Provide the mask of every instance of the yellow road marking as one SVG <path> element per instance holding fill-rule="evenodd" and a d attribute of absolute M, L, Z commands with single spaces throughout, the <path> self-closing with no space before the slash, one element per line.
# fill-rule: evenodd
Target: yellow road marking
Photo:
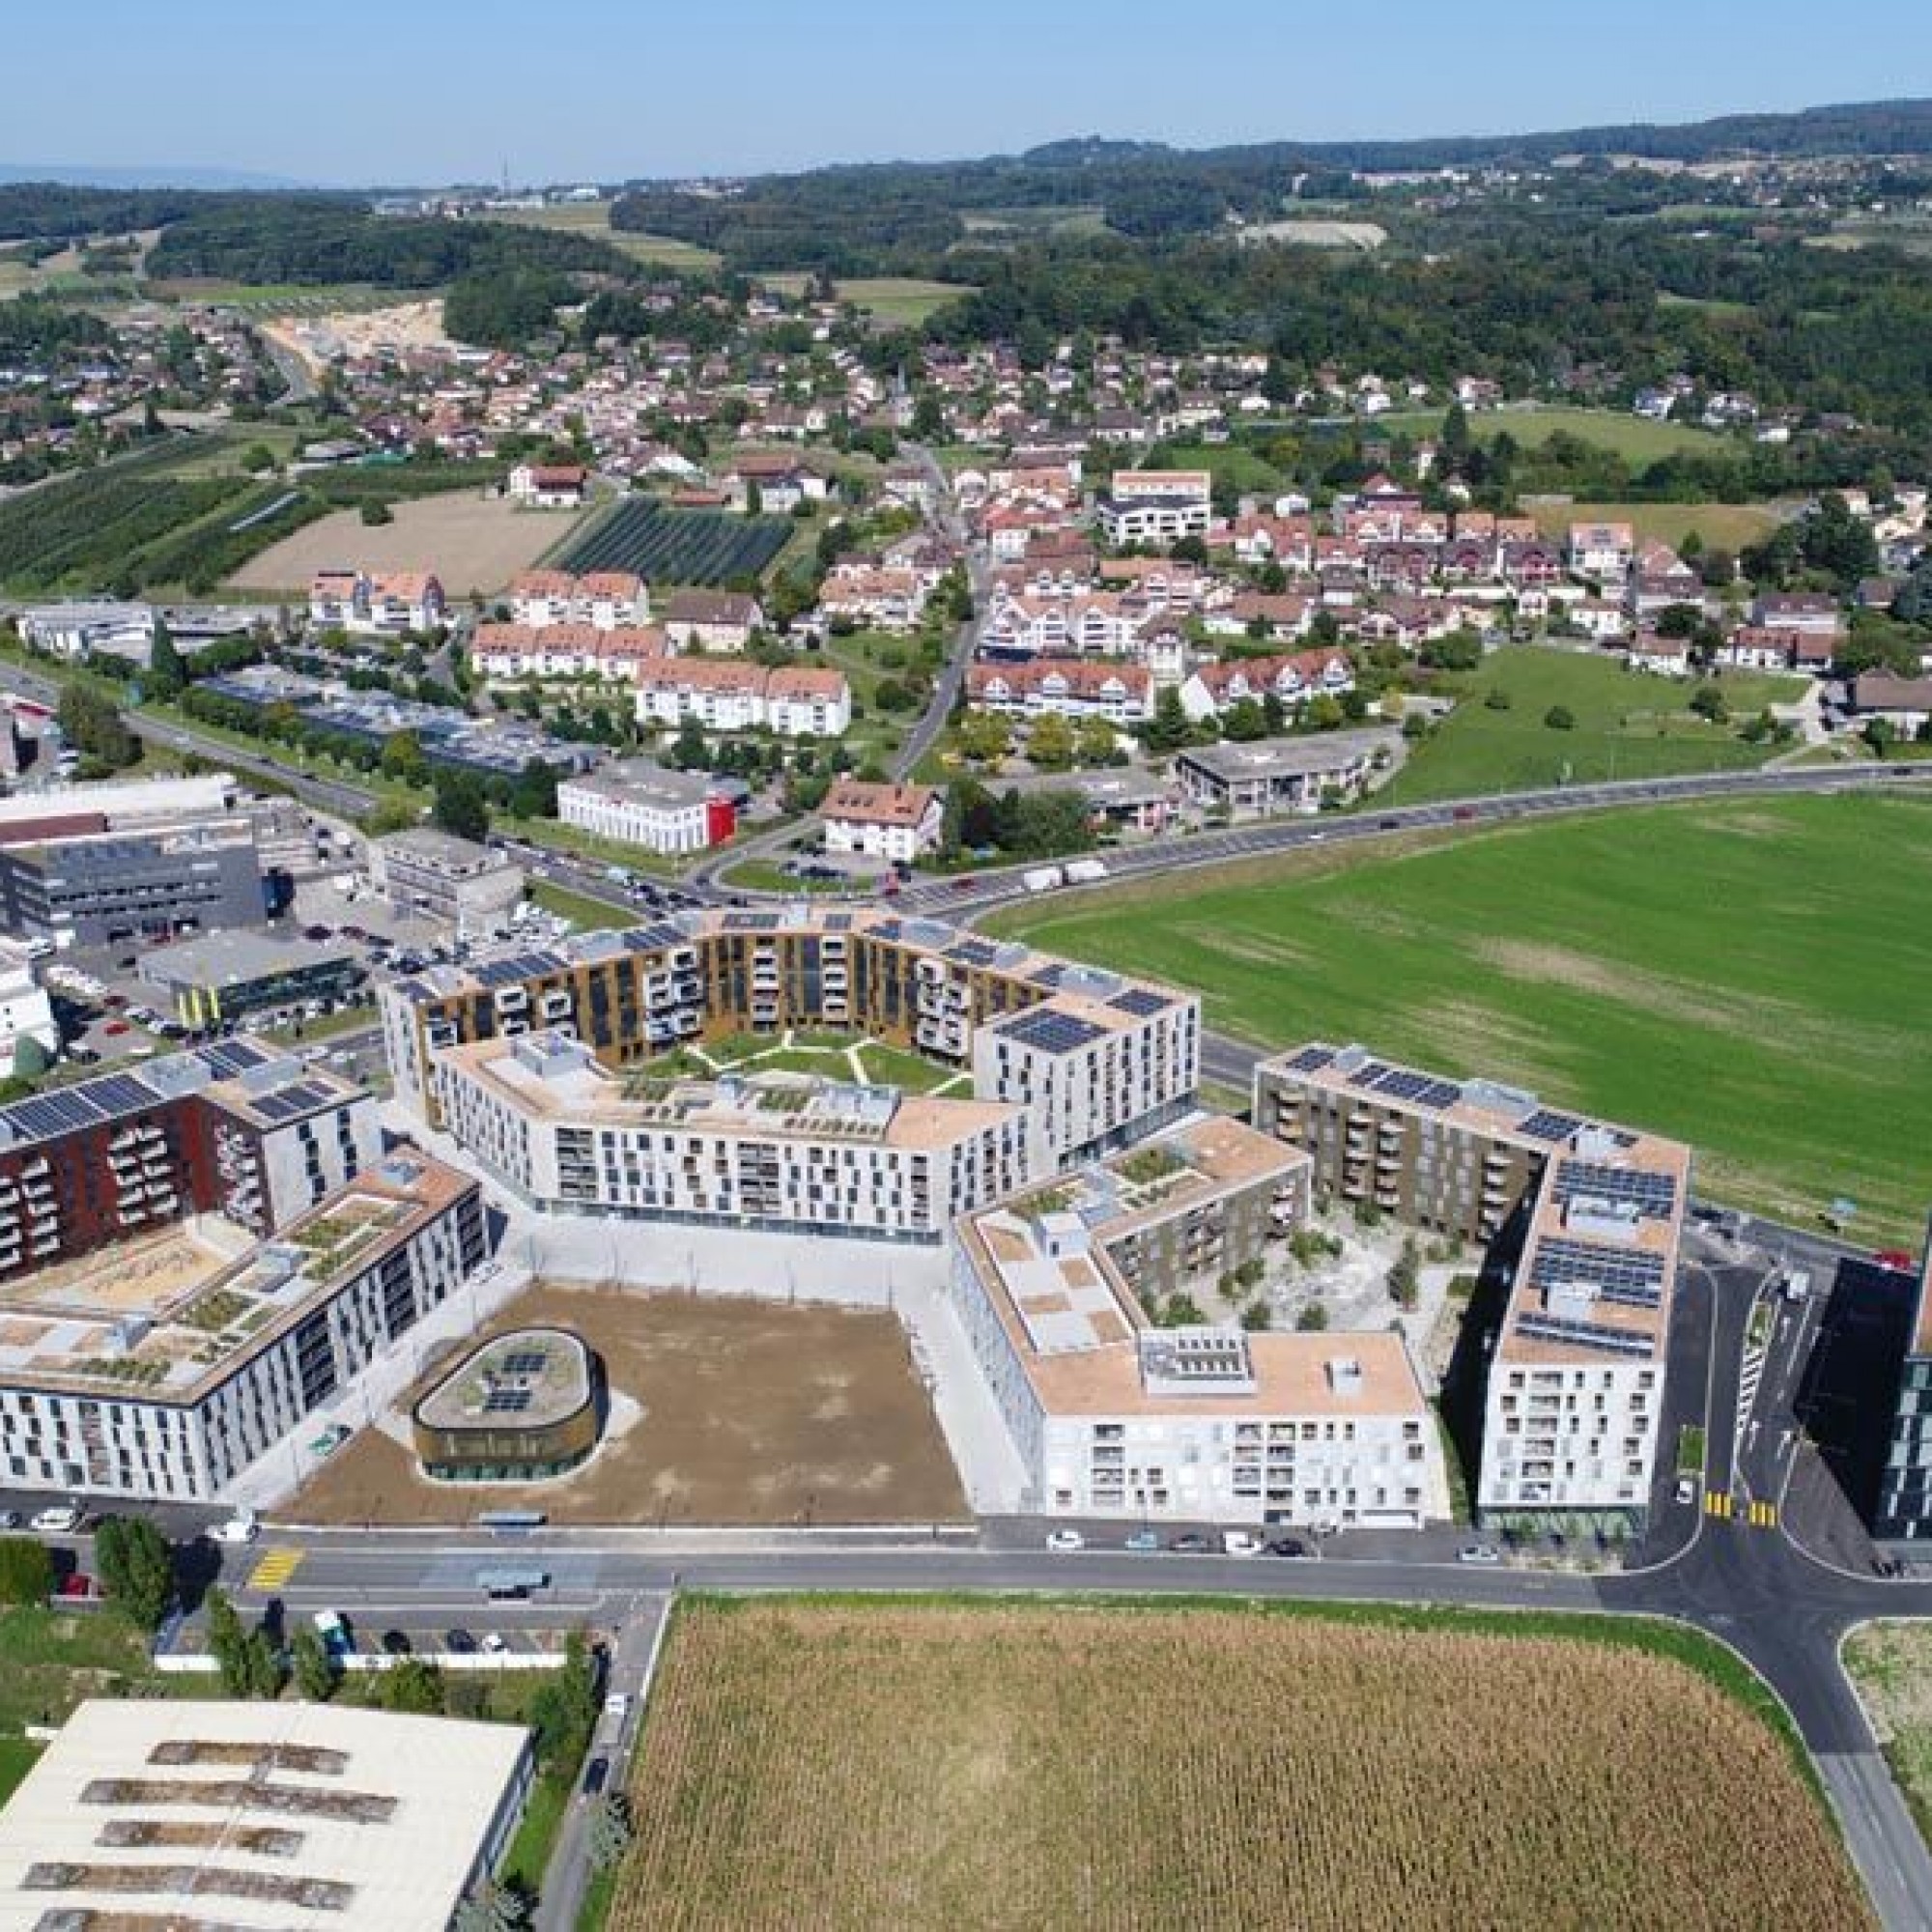
<path fill-rule="evenodd" d="M 250 1575 L 246 1587 L 253 1590 L 271 1590 L 284 1586 L 303 1560 L 304 1553 L 300 1548 L 277 1548 L 267 1550 L 258 1561 Z"/>

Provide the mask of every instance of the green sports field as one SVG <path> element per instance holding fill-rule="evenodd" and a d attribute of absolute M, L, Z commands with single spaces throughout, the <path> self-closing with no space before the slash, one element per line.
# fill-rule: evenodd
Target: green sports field
<path fill-rule="evenodd" d="M 1849 797 L 1740 801 L 1616 813 L 1452 837 L 1395 856 L 1351 863 L 1336 850 L 1128 889 L 1004 916 L 997 928 L 1078 957 L 1152 974 L 1204 993 L 1210 1024 L 1274 1044 L 1315 1037 L 1354 1041 L 1456 1073 L 1499 1075 L 1558 1100 L 1686 1138 L 1697 1149 L 1702 1186 L 1727 1199 L 1803 1220 L 1839 1194 L 1859 1201 L 1858 1237 L 1915 1238 L 1932 1199 L 1932 1050 L 1927 1037 L 1928 957 L 1932 957 L 1932 800 Z"/>

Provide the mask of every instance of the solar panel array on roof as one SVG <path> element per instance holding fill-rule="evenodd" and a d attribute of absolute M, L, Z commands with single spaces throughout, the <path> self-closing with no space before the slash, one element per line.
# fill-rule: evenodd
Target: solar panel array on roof
<path fill-rule="evenodd" d="M 1556 1202 L 1567 1203 L 1578 1196 L 1633 1206 L 1642 1217 L 1668 1220 L 1674 1211 L 1676 1200 L 1676 1175 L 1653 1170 L 1617 1168 L 1567 1157 L 1558 1163 L 1553 1191 Z"/>
<path fill-rule="evenodd" d="M 1027 976 L 1030 983 L 1051 990 L 1060 987 L 1067 970 L 1064 962 L 1054 961 L 1041 966 Z"/>
<path fill-rule="evenodd" d="M 483 1405 L 483 1412 L 486 1416 L 524 1413 L 530 1407 L 532 1399 L 531 1390 L 520 1388 L 494 1388 L 486 1395 Z"/>
<path fill-rule="evenodd" d="M 972 966 L 987 966 L 997 958 L 1000 949 L 984 939 L 965 939 L 947 949 L 949 956 Z"/>
<path fill-rule="evenodd" d="M 851 929 L 853 923 L 852 914 L 840 912 L 827 915 L 822 922 L 823 929 L 829 932 L 846 932 Z"/>
<path fill-rule="evenodd" d="M 29 1097 L 0 1109 L 0 1118 L 10 1125 L 17 1139 L 31 1141 L 54 1138 L 98 1125 L 164 1104 L 166 1096 L 131 1074 L 108 1073 L 70 1089 Z"/>
<path fill-rule="evenodd" d="M 1037 1008 L 1007 1022 L 1000 1030 L 1007 1036 L 1031 1048 L 1056 1054 L 1074 1051 L 1104 1036 L 1105 1029 L 1086 1018 L 1055 1011 L 1046 1008 Z"/>
<path fill-rule="evenodd" d="M 567 962 L 556 954 L 536 952 L 521 954 L 506 958 L 482 963 L 474 969 L 474 976 L 481 984 L 494 988 L 517 983 L 562 970 Z"/>
<path fill-rule="evenodd" d="M 1615 1248 L 1597 1243 L 1553 1237 L 1539 1242 L 1532 1263 L 1531 1287 L 1545 1291 L 1574 1285 L 1596 1287 L 1605 1296 L 1634 1306 L 1658 1306 L 1666 1266 L 1662 1256 L 1643 1250 Z"/>
<path fill-rule="evenodd" d="M 334 1089 L 313 1082 L 300 1082 L 292 1086 L 272 1091 L 254 1099 L 251 1104 L 256 1113 L 273 1125 L 298 1119 L 336 1100 L 337 1096 Z"/>
<path fill-rule="evenodd" d="M 659 952 L 684 942 L 684 934 L 676 927 L 661 923 L 629 929 L 622 935 L 624 946 L 631 952 L 639 953 Z"/>
<path fill-rule="evenodd" d="M 115 1072 L 88 1084 L 87 1097 L 110 1117 L 141 1111 L 156 1104 L 159 1096 L 137 1077 Z"/>
<path fill-rule="evenodd" d="M 1137 1017 L 1148 1017 L 1167 1009 L 1173 1002 L 1166 996 L 1145 987 L 1131 987 L 1109 1000 L 1110 1007 Z"/>
<path fill-rule="evenodd" d="M 1356 1076 L 1354 1084 L 1371 1083 L 1375 1092 L 1430 1111 L 1437 1111 L 1455 1104 L 1462 1096 L 1462 1090 L 1454 1083 L 1406 1068 L 1384 1068 L 1377 1076 L 1373 1067 Z"/>
<path fill-rule="evenodd" d="M 533 1349 L 515 1350 L 506 1357 L 501 1366 L 503 1375 L 514 1377 L 528 1377 L 541 1374 L 546 1366 L 549 1358 L 547 1350 Z"/>
<path fill-rule="evenodd" d="M 1581 1320 L 1528 1312 L 1517 1318 L 1516 1332 L 1526 1340 L 1545 1341 L 1596 1350 L 1608 1353 L 1642 1359 L 1652 1358 L 1656 1350 L 1650 1335 L 1614 1328 Z"/>
<path fill-rule="evenodd" d="M 1582 1123 L 1577 1117 L 1547 1109 L 1540 1109 L 1520 1124 L 1518 1131 L 1526 1137 L 1553 1145 L 1569 1139 Z"/>
<path fill-rule="evenodd" d="M 1335 1054 L 1332 1048 L 1317 1045 L 1304 1047 L 1287 1063 L 1288 1070 L 1293 1072 L 1312 1072 L 1326 1067 L 1335 1060 Z"/>
<path fill-rule="evenodd" d="M 210 1043 L 195 1049 L 196 1055 L 217 1077 L 231 1078 L 250 1068 L 264 1064 L 274 1056 L 257 1042 L 239 1037 Z"/>
<path fill-rule="evenodd" d="M 1348 1074 L 1350 1084 L 1359 1088 L 1372 1088 L 1384 1076 L 1392 1070 L 1387 1064 L 1372 1060 L 1356 1067 Z"/>

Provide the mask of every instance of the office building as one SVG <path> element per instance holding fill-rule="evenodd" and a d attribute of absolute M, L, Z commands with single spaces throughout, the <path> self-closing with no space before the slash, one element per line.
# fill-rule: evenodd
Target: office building
<path fill-rule="evenodd" d="M 1400 1334 L 1256 1334 L 1206 1326 L 1157 1327 L 1152 1318 L 1163 1295 L 1242 1264 L 1307 1213 L 1309 1158 L 1232 1121 L 1200 1119 L 958 1221 L 950 1294 L 1027 1476 L 1029 1507 L 1052 1515 L 1235 1522 L 1412 1527 L 1449 1515 L 1446 1470 L 1434 1418 Z"/>
<path fill-rule="evenodd" d="M 87 1699 L 61 1726 L 0 1815 L 0 1924 L 14 1927 L 245 1932 L 335 1926 L 396 1932 L 447 1932 L 466 1894 L 480 1889 L 506 1855 L 535 1776 L 530 1734 L 517 1725 L 386 1713 L 340 1703 Z"/>
<path fill-rule="evenodd" d="M 430 1480 L 461 1482 L 527 1482 L 553 1479 L 582 1464 L 595 1449 L 601 1433 L 604 1404 L 602 1365 L 581 1337 L 559 1328 L 521 1328 L 498 1334 L 470 1350 L 417 1402 L 412 1414 L 412 1440 L 418 1464 Z"/>
<path fill-rule="evenodd" d="M 345 942 L 310 942 L 243 931 L 216 931 L 143 953 L 137 970 L 141 979 L 160 990 L 183 1024 L 195 1030 L 255 1014 L 314 1003 L 331 1005 L 353 998 L 366 980 L 366 970 L 355 948 Z"/>
<path fill-rule="evenodd" d="M 249 1039 L 234 1039 L 142 1063 L 137 1072 L 114 1072 L 0 1106 L 0 1283 L 16 1280 L 194 1215 L 218 1214 L 257 1236 L 267 1236 L 375 1164 L 382 1148 L 374 1099 L 360 1088 Z"/>
<path fill-rule="evenodd" d="M 393 911 L 403 915 L 420 915 L 449 924 L 461 939 L 492 938 L 505 931 L 525 893 L 525 871 L 506 852 L 429 827 L 417 827 L 392 834 L 371 842 L 372 874 Z"/>
<path fill-rule="evenodd" d="M 48 995 L 37 978 L 29 948 L 21 942 L 0 939 L 0 1077 L 16 1069 L 21 1046 L 31 1041 L 30 1055 L 37 1053 L 50 1060 L 60 1052 L 61 1037 Z"/>
<path fill-rule="evenodd" d="M 226 1224 L 185 1223 L 137 1235 L 120 1227 L 113 1251 L 0 1282 L 0 1480 L 12 1487 L 206 1502 L 257 1459 L 278 1447 L 455 1291 L 486 1256 L 487 1235 L 477 1183 L 410 1149 L 382 1158 L 259 1246 Z"/>
<path fill-rule="evenodd" d="M 1186 749 L 1177 754 L 1173 770 L 1186 797 L 1203 809 L 1241 819 L 1308 812 L 1358 799 L 1379 774 L 1393 767 L 1401 749 L 1401 734 L 1390 727 L 1246 742 L 1230 741 Z"/>
<path fill-rule="evenodd" d="M 643 758 L 610 763 L 558 784 L 556 812 L 560 821 L 614 842 L 637 845 L 659 855 L 671 856 L 699 852 L 729 840 L 736 829 L 736 808 L 707 774 L 669 769 Z"/>

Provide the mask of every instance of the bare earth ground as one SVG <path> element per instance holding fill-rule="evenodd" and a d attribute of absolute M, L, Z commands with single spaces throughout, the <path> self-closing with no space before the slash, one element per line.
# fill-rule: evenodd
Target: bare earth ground
<path fill-rule="evenodd" d="M 303 592 L 319 570 L 355 567 L 372 571 L 427 570 L 437 574 L 450 599 L 497 592 L 570 532 L 579 513 L 534 511 L 467 491 L 395 503 L 391 525 L 364 526 L 358 510 L 337 511 L 297 532 L 256 556 L 230 580 L 229 588 Z"/>
<path fill-rule="evenodd" d="M 910 1363 L 904 1330 L 891 1313 L 613 1289 L 538 1285 L 484 1326 L 483 1335 L 539 1322 L 559 1324 L 582 1335 L 604 1359 L 612 1400 L 611 1428 L 590 1462 L 566 1478 L 540 1484 L 441 1485 L 424 1480 L 410 1450 L 380 1427 L 362 1432 L 284 1507 L 290 1520 L 305 1522 L 464 1522 L 484 1509 L 537 1508 L 563 1523 L 817 1523 L 919 1522 L 963 1519 L 967 1512 L 950 1456 Z M 402 1415 L 453 1360 L 444 1357 L 398 1406 Z"/>
<path fill-rule="evenodd" d="M 452 347 L 441 327 L 442 303 L 440 299 L 398 304 L 365 311 L 351 310 L 266 322 L 260 327 L 263 334 L 301 358 L 315 372 L 327 362 L 349 356 L 361 357 L 381 351 Z"/>

